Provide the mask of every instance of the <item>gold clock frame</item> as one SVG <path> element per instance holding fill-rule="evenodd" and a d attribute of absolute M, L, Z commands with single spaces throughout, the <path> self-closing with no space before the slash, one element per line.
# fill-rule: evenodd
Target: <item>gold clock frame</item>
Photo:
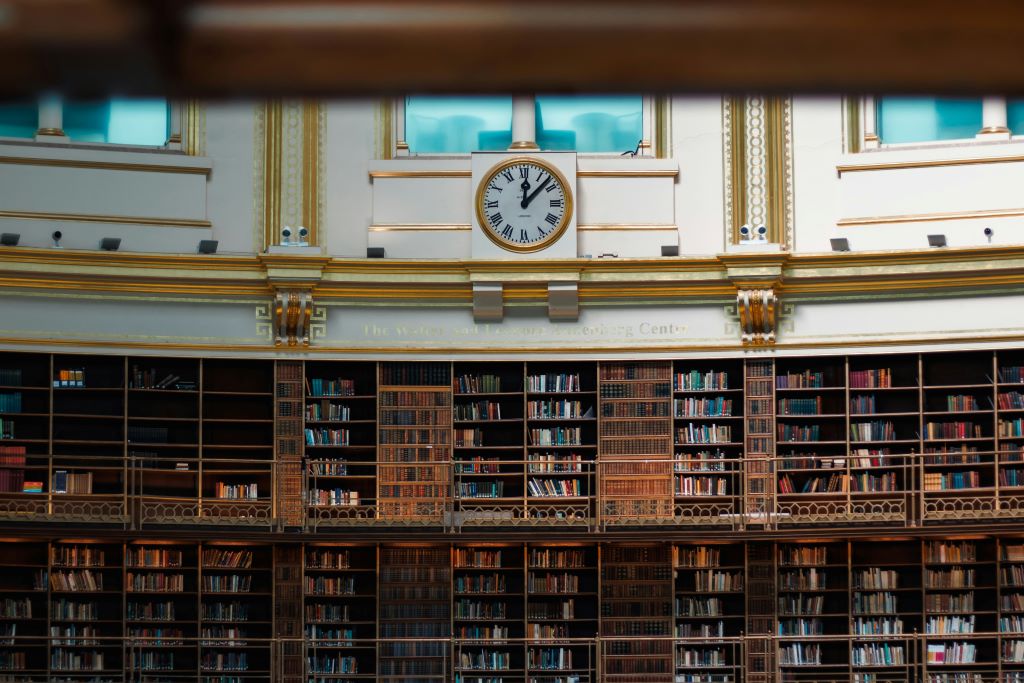
<path fill-rule="evenodd" d="M 518 253 L 530 253 L 540 251 L 552 245 L 560 239 L 568 227 L 573 216 L 574 206 L 574 188 L 570 188 L 565 176 L 555 167 L 545 160 L 536 157 L 523 155 L 506 159 L 490 168 L 483 177 L 476 190 L 474 204 L 479 227 L 490 240 L 503 249 Z M 518 245 L 506 243 L 495 233 L 487 227 L 486 214 L 483 210 L 483 201 L 486 189 L 495 176 L 508 168 L 524 163 L 530 163 L 541 167 L 560 182 L 563 188 L 566 202 L 566 210 L 562 219 L 552 232 L 539 243 L 530 245 Z"/>

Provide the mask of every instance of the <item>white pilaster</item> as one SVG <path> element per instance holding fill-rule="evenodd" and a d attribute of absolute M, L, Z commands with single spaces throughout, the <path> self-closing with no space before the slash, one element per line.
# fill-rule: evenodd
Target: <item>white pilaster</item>
<path fill-rule="evenodd" d="M 868 149 L 874 149 L 879 147 L 880 143 L 877 131 L 877 116 L 876 99 L 872 96 L 864 96 L 862 100 L 863 142 L 863 148 Z"/>

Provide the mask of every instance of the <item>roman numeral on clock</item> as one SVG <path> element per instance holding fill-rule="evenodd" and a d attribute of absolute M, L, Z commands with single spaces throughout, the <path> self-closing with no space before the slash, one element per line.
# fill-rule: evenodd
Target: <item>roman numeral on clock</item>
<path fill-rule="evenodd" d="M 498 208 L 498 204 L 499 204 L 497 200 L 492 200 L 494 201 L 490 201 L 486 202 L 486 207 L 487 209 L 491 209 Z"/>
<path fill-rule="evenodd" d="M 557 225 L 558 221 L 558 217 L 554 214 L 548 213 L 544 220 L 553 226 Z"/>
<path fill-rule="evenodd" d="M 523 179 L 528 179 L 529 173 L 529 168 L 524 166 L 525 167 L 520 167 L 519 172 L 520 170 L 520 178 Z"/>
<path fill-rule="evenodd" d="M 526 230 L 524 229 L 520 229 L 520 242 L 525 242 L 529 241 L 528 235 Z"/>
<path fill-rule="evenodd" d="M 561 208 L 563 205 L 563 200 L 559 199 L 551 199 L 553 200 L 549 200 L 550 206 L 552 208 Z"/>
<path fill-rule="evenodd" d="M 489 218 L 491 224 L 497 226 L 501 224 L 503 218 L 502 213 L 498 212 L 490 215 Z"/>
<path fill-rule="evenodd" d="M 513 182 L 514 178 L 513 173 L 511 169 L 507 169 L 500 174 L 509 182 Z"/>
<path fill-rule="evenodd" d="M 513 230 L 513 226 L 506 224 L 505 228 L 502 231 L 502 236 L 508 239 L 512 239 Z"/>

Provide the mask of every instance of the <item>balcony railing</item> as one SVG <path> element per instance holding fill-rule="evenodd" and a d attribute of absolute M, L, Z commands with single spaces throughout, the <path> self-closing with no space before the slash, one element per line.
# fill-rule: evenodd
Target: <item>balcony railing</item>
<path fill-rule="evenodd" d="M 864 524 L 893 529 L 1024 518 L 1024 467 L 1019 451 L 786 457 L 706 460 L 688 458 L 559 463 L 560 470 L 537 469 L 553 466 L 523 459 L 489 463 L 450 461 L 428 463 L 443 495 L 415 498 L 378 496 L 378 466 L 395 468 L 395 463 L 347 462 L 350 474 L 326 474 L 308 462 L 302 492 L 307 530 L 375 526 L 451 532 L 485 528 L 549 528 L 588 532 L 632 528 L 738 530 L 750 525 L 773 528 L 838 528 Z M 23 477 L 40 485 L 22 490 L 0 492 L 0 519 L 6 523 L 106 524 L 138 528 L 166 525 L 243 527 L 270 530 L 277 527 L 277 474 L 273 461 L 263 460 L 89 456 L 74 460 L 68 455 L 26 455 Z M 63 476 L 93 472 L 89 488 L 67 486 Z M 764 493 L 746 490 L 750 483 L 774 485 Z M 609 469 L 622 487 L 602 486 Z M 625 464 L 639 468 L 637 475 L 622 475 Z"/>

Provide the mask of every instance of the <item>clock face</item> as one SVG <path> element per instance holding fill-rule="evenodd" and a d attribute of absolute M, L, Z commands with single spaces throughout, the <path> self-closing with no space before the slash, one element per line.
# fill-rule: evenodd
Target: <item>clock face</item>
<path fill-rule="evenodd" d="M 514 251 L 526 252 L 539 250 L 551 244 L 559 238 L 569 224 L 573 210 L 571 194 L 564 178 L 557 169 L 542 161 L 526 157 L 510 159 L 497 165 L 486 174 L 478 189 L 476 197 L 476 209 L 479 222 L 486 235 L 501 247 Z"/>

